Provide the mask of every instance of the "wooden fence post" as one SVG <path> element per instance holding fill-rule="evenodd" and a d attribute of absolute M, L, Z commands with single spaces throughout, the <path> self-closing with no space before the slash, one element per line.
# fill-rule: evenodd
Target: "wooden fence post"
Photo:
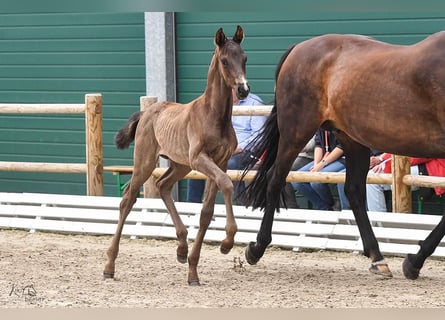
<path fill-rule="evenodd" d="M 412 212 L 412 202 L 411 187 L 403 183 L 403 177 L 410 174 L 410 158 L 405 156 L 392 155 L 392 174 L 393 178 L 392 189 L 392 202 L 393 212 L 408 213 Z"/>
<path fill-rule="evenodd" d="M 155 183 L 157 178 L 151 175 L 148 180 L 144 183 L 143 188 L 143 194 L 144 198 L 160 198 L 160 195 Z M 140 99 L 140 110 L 143 111 L 150 107 L 150 106 L 158 101 L 157 97 L 151 96 L 141 96 Z M 159 162 L 158 165 L 156 166 L 159 166 Z"/>
<path fill-rule="evenodd" d="M 85 97 L 86 145 L 86 169 L 87 191 L 87 195 L 92 196 L 102 196 L 104 193 L 103 170 L 103 127 L 102 120 L 103 122 L 102 107 L 102 94 L 87 94 Z"/>

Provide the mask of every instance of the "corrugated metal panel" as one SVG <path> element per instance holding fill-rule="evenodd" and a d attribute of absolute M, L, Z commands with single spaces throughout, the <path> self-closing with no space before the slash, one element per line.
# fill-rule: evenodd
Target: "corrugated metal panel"
<path fill-rule="evenodd" d="M 84 94 L 98 92 L 103 94 L 104 138 L 104 157 L 105 165 L 118 164 L 131 164 L 132 151 L 117 151 L 113 144 L 113 138 L 117 129 L 121 127 L 131 113 L 139 109 L 139 97 L 145 94 L 145 59 L 144 18 L 143 13 L 94 13 L 90 14 L 0 14 L 0 102 L 5 103 L 84 103 Z M 85 162 L 85 122 L 83 116 L 52 115 L 31 116 L 27 115 L 1 115 L 0 120 L 0 161 L 34 161 L 80 163 Z M 72 174 L 15 173 L 0 172 L 0 191 L 86 194 L 85 175 Z M 116 195 L 115 178 L 109 173 L 105 173 L 105 195 Z"/>
<path fill-rule="evenodd" d="M 267 12 L 218 13 L 200 12 L 198 13 L 178 13 L 176 17 L 177 25 L 178 98 L 179 102 L 186 102 L 195 98 L 204 90 L 208 67 L 214 47 L 212 38 L 219 27 L 223 27 L 228 36 L 232 36 L 237 24 L 241 25 L 245 32 L 246 36 L 243 46 L 248 56 L 247 74 L 253 91 L 261 96 L 266 101 L 273 99 L 273 81 L 276 64 L 283 53 L 290 45 L 318 35 L 329 33 L 351 33 L 369 35 L 390 43 L 403 44 L 412 44 L 435 32 L 445 29 L 445 12 L 439 12 L 434 16 L 430 15 L 426 16 L 404 13 L 358 13 L 353 15 L 339 12 L 320 13 L 307 16 L 293 12 L 288 13 L 280 12 Z"/>

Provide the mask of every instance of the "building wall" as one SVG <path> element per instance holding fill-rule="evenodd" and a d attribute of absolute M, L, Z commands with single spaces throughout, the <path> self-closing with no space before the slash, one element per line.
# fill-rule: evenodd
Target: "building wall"
<path fill-rule="evenodd" d="M 242 12 L 218 13 L 200 12 L 196 13 L 184 12 L 176 14 L 178 97 L 178 101 L 185 102 L 193 99 L 203 92 L 205 85 L 208 67 L 214 49 L 213 38 L 216 31 L 219 27 L 223 28 L 227 36 L 232 36 L 238 24 L 242 26 L 246 36 L 242 45 L 248 57 L 247 68 L 247 75 L 253 92 L 257 93 L 267 102 L 273 99 L 274 76 L 275 68 L 281 56 L 290 45 L 322 34 L 333 33 L 349 33 L 369 35 L 383 41 L 398 44 L 409 44 L 417 42 L 434 32 L 445 30 L 445 12 L 438 12 L 434 15 L 424 15 L 409 13 L 365 13 L 347 14 L 339 12 L 313 14 L 309 17 L 297 12 L 288 13 L 282 12 Z"/>
<path fill-rule="evenodd" d="M 104 140 L 104 164 L 131 164 L 131 151 L 117 151 L 113 143 L 114 134 L 134 111 L 139 110 L 139 97 L 145 94 L 145 66 L 144 13 L 41 14 L 0 14 L 0 103 L 83 103 L 85 94 L 98 92 L 103 94 Z M 49 115 L 0 115 L 0 161 L 31 161 L 81 163 L 85 162 L 85 121 L 83 116 Z M 0 191 L 21 192 L 40 192 L 78 194 L 86 194 L 85 174 L 61 174 L 0 172 Z M 115 177 L 110 173 L 105 173 L 105 195 L 116 195 Z"/>

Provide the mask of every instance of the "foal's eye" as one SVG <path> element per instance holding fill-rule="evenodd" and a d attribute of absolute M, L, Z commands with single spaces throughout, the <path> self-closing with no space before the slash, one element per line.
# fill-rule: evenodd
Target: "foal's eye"
<path fill-rule="evenodd" d="M 221 61 L 223 66 L 226 67 L 228 66 L 228 61 L 224 59 Z"/>

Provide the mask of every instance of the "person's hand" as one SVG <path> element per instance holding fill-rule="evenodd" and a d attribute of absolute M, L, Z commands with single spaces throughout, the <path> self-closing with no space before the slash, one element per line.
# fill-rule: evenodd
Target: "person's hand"
<path fill-rule="evenodd" d="M 385 167 L 384 163 L 382 163 L 375 165 L 372 169 L 372 171 L 375 173 L 383 173 L 384 171 L 384 165 Z"/>
<path fill-rule="evenodd" d="M 237 147 L 233 153 L 233 155 L 235 155 L 240 153 L 244 150 L 239 146 L 237 146 Z"/>
<path fill-rule="evenodd" d="M 317 172 L 321 171 L 324 167 L 325 166 L 323 162 L 319 161 L 321 162 L 319 162 L 313 166 L 311 167 L 310 171 L 313 172 Z"/>
<path fill-rule="evenodd" d="M 380 156 L 371 156 L 370 159 L 370 167 L 369 167 L 370 169 L 383 162 L 382 161 L 382 160 Z"/>

